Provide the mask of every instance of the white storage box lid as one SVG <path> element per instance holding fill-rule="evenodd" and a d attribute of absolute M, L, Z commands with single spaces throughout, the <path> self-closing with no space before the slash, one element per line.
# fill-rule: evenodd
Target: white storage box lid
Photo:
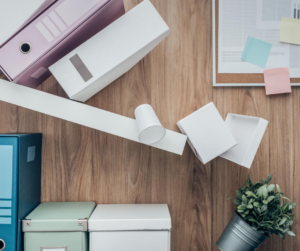
<path fill-rule="evenodd" d="M 231 132 L 238 143 L 238 145 L 219 156 L 236 163 L 247 168 L 250 168 L 254 159 L 259 146 L 268 124 L 268 121 L 261 118 L 232 114 L 229 113 L 227 117 L 225 122 Z"/>
<path fill-rule="evenodd" d="M 171 219 L 168 207 L 166 204 L 127 204 L 119 205 L 113 204 L 115 205 L 98 205 L 89 220 L 88 228 L 90 232 L 105 231 L 129 231 L 158 230 L 156 231 L 165 230 L 171 230 Z"/>
<path fill-rule="evenodd" d="M 186 134 L 188 138 L 188 142 L 194 152 L 201 162 L 205 164 L 210 161 L 217 157 L 221 154 L 225 152 L 237 144 L 237 143 L 215 106 L 212 102 L 211 102 L 177 123 L 178 126 L 182 133 Z"/>

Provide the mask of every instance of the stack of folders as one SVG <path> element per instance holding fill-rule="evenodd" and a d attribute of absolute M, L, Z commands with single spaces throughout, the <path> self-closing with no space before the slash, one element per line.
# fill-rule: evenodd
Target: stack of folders
<path fill-rule="evenodd" d="M 74 1 L 66 0 L 57 0 L 37 1 L 29 0 L 27 4 L 31 7 L 28 12 L 32 11 L 37 9 L 26 23 L 15 33 L 13 32 L 18 25 L 12 26 L 6 34 L 8 36 L 14 33 L 8 40 L 3 39 L 0 41 L 5 41 L 0 47 L 0 69 L 6 75 L 9 80 L 19 84 L 35 88 L 50 76 L 49 67 L 61 58 L 93 36 L 125 13 L 123 0 L 78 0 Z M 1 9 L 12 16 L 17 14 L 11 3 L 16 1 L 5 1 L 1 2 Z M 23 18 L 24 22 L 28 17 L 28 13 Z M 38 3 L 43 3 L 43 5 L 37 8 Z M 17 2 L 26 2 L 18 0 Z"/>
<path fill-rule="evenodd" d="M 0 135 L 0 192 L 0 250 L 17 251 L 23 250 L 22 231 L 21 221 L 36 207 L 39 205 L 41 192 L 41 158 L 42 138 L 42 134 L 21 134 L 17 135 Z"/>

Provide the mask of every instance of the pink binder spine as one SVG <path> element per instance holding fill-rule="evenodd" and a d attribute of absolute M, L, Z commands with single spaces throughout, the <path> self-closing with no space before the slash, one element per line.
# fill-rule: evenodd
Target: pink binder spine
<path fill-rule="evenodd" d="M 7 42 L 19 33 L 22 29 L 39 15 L 53 4 L 59 0 L 46 0 L 39 8 L 22 26 L 19 30 L 10 37 L 2 44 L 1 43 L 0 48 L 4 46 Z"/>
<path fill-rule="evenodd" d="M 50 76 L 49 67 L 61 58 L 93 36 L 125 13 L 123 2 L 122 0 L 59 0 L 50 6 L 46 4 L 47 8 L 43 13 L 39 14 L 25 26 L 0 49 L 0 67 L 10 81 L 23 85 L 35 88 Z M 30 46 L 30 53 L 21 53 L 20 46 L 27 42 Z"/>

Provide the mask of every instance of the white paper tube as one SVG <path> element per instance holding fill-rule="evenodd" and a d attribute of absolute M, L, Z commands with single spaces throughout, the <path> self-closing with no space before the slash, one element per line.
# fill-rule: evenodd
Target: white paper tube
<path fill-rule="evenodd" d="M 147 104 L 143 104 L 136 108 L 135 113 L 136 120 L 138 129 L 139 140 L 141 143 L 148 144 L 152 144 L 158 142 L 163 139 L 166 133 L 165 129 L 160 122 L 156 114 L 151 106 Z"/>
<path fill-rule="evenodd" d="M 73 101 L 40 91 L 6 81 L 0 79 L 0 100 L 48 115 L 52 116 L 85 126 L 101 131 L 121 137 L 137 142 L 139 142 L 136 120 L 100 109 Z M 185 135 L 172 131 L 166 129 L 166 136 L 160 141 L 150 146 L 177 154 L 182 155 L 186 142 L 187 138 Z"/>

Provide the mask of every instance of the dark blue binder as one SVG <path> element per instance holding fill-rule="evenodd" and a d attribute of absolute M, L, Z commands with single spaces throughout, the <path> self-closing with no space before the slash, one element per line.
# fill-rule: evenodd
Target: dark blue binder
<path fill-rule="evenodd" d="M 9 251 L 23 251 L 22 232 L 22 220 L 36 207 L 40 204 L 41 190 L 41 160 L 42 138 L 42 134 L 9 134 L 1 135 L 0 133 L 0 250 Z"/>

